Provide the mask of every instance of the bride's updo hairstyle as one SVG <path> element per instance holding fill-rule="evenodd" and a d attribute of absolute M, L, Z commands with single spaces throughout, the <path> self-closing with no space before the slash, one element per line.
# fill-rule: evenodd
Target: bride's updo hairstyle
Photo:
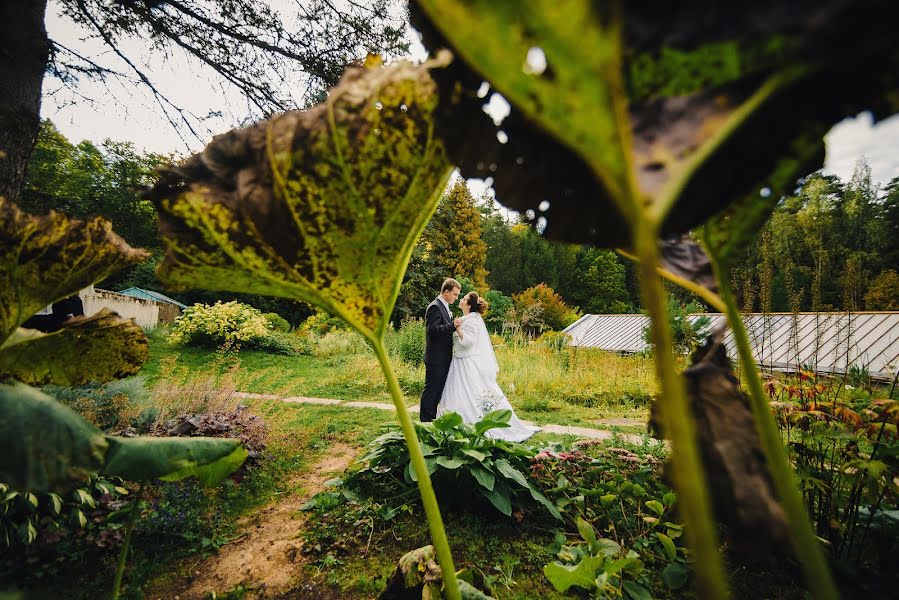
<path fill-rule="evenodd" d="M 472 291 L 465 296 L 465 300 L 472 312 L 483 314 L 487 311 L 488 303 L 483 298 L 479 297 L 478 292 Z"/>

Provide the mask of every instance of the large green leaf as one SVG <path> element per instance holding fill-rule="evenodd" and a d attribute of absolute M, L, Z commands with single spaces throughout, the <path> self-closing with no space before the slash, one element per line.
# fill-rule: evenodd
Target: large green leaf
<path fill-rule="evenodd" d="M 493 491 L 496 479 L 496 475 L 492 472 L 479 465 L 476 465 L 471 468 L 470 472 L 477 482 L 488 491 Z"/>
<path fill-rule="evenodd" d="M 449 431 L 463 424 L 462 416 L 455 412 L 448 412 L 435 419 L 430 426 L 439 431 Z"/>
<path fill-rule="evenodd" d="M 626 156 L 622 151 L 620 110 L 608 112 L 613 102 L 609 77 L 616 78 L 617 45 L 616 20 L 610 11 L 601 19 L 587 2 L 578 1 L 550 7 L 548 2 L 530 3 L 525 11 L 515 3 L 462 2 L 413 2 L 410 15 L 427 48 L 452 48 L 456 59 L 446 68 L 432 71 L 442 96 L 437 125 L 451 158 L 466 177 L 492 178 L 497 199 L 532 220 L 547 217 L 546 235 L 552 237 L 561 235 L 614 246 L 626 244 L 631 236 L 619 201 L 612 192 L 629 186 Z M 483 110 L 486 81 L 513 104 L 511 112 L 498 127 Z M 540 75 L 523 72 L 530 49 L 544 51 L 548 68 Z M 582 124 L 604 140 L 605 147 L 585 155 L 585 148 L 597 148 L 594 142 L 578 132 Z M 590 56 L 581 51 L 584 38 L 599 44 L 599 52 Z M 596 169 L 603 170 L 604 178 L 597 178 Z M 603 34 L 612 31 L 612 38 L 606 39 Z"/>
<path fill-rule="evenodd" d="M 14 337 L 23 337 L 22 341 L 0 348 L 0 378 L 10 377 L 31 385 L 55 384 L 65 386 L 81 385 L 90 381 L 103 382 L 132 375 L 138 372 L 149 356 L 148 341 L 144 331 L 131 319 L 122 319 L 106 308 L 95 315 L 67 321 L 60 330 L 49 334 L 25 335 L 19 336 L 18 332 L 30 332 L 20 329 Z"/>
<path fill-rule="evenodd" d="M 217 136 L 203 152 L 165 174 L 149 195 L 157 201 L 167 253 L 158 273 L 169 285 L 256 293 L 305 300 L 340 316 L 370 339 L 382 337 L 413 246 L 432 213 L 451 169 L 440 141 L 434 137 L 432 114 L 438 103 L 437 89 L 429 75 L 430 65 L 416 66 L 402 62 L 390 66 L 350 70 L 324 103 L 305 111 L 291 111 L 244 129 Z"/>
<path fill-rule="evenodd" d="M 239 440 L 216 438 L 160 438 L 140 437 L 128 438 L 108 436 L 109 447 L 103 473 L 110 476 L 116 476 L 131 480 L 144 481 L 155 479 L 178 480 L 193 476 L 197 477 L 203 486 L 214 486 L 239 467 L 247 457 L 247 452 Z"/>
<path fill-rule="evenodd" d="M 620 92 L 623 86 L 621 69 L 621 18 L 610 2 L 604 6 L 585 0 L 574 0 L 562 3 L 550 0 L 528 2 L 527 11 L 514 2 L 419 0 L 419 4 L 444 37 L 450 40 L 454 52 L 505 96 L 517 110 L 578 154 L 599 178 L 608 197 L 624 212 L 630 208 L 621 202 L 630 197 L 629 128 L 626 112 L 626 99 Z M 546 70 L 532 58 L 528 63 L 529 51 L 542 53 Z"/>
<path fill-rule="evenodd" d="M 522 472 L 514 467 L 505 459 L 499 459 L 494 462 L 495 467 L 506 478 L 516 482 L 522 487 L 529 489 L 531 487 L 527 479 Z"/>
<path fill-rule="evenodd" d="M 474 425 L 475 430 L 480 436 L 491 429 L 500 428 L 506 428 L 510 427 L 509 422 L 513 413 L 510 409 L 492 411 L 484 415 L 483 418 Z"/>
<path fill-rule="evenodd" d="M 443 98 L 440 129 L 451 157 L 467 176 L 493 177 L 498 201 L 536 218 L 546 217 L 545 233 L 555 239 L 609 246 L 630 244 L 629 216 L 645 207 L 666 233 L 686 232 L 731 202 L 767 186 L 774 188 L 785 159 L 794 160 L 799 173 L 811 171 L 823 161 L 822 133 L 842 118 L 868 108 L 886 116 L 899 109 L 899 60 L 891 27 L 854 18 L 863 10 L 873 14 L 890 10 L 885 0 L 868 0 L 863 8 L 835 1 L 789 5 L 749 4 L 726 10 L 711 10 L 703 3 L 648 8 L 638 3 L 577 0 L 560 5 L 546 0 L 529 3 L 527 11 L 512 3 L 459 0 L 417 0 L 411 14 L 429 49 L 449 47 L 458 59 L 449 69 L 435 73 Z M 486 81 L 512 104 L 512 111 L 501 126 L 502 134 L 481 113 L 482 100 L 476 92 Z M 814 141 L 797 157 L 792 146 L 807 138 Z M 538 56 L 542 72 L 527 57 Z M 460 131 L 459 121 L 473 124 Z"/>
<path fill-rule="evenodd" d="M 562 521 L 562 517 L 557 507 L 545 496 L 536 489 L 533 485 L 529 485 L 528 489 L 533 499 L 542 505 L 555 518 Z"/>
<path fill-rule="evenodd" d="M 551 562 L 544 567 L 544 574 L 557 591 L 564 593 L 571 587 L 577 587 L 586 590 L 594 589 L 597 570 L 601 568 L 604 558 L 595 556 L 586 556 L 575 565 L 564 565 L 558 562 Z"/>
<path fill-rule="evenodd" d="M 154 479 L 177 480 L 195 475 L 203 485 L 215 485 L 241 465 L 248 453 L 239 440 L 212 438 L 126 438 L 106 436 L 77 413 L 43 393 L 22 383 L 0 386 L 0 456 L 5 457 L 0 466 L 0 479 L 17 489 L 39 492 L 66 489 L 98 473 L 139 481 Z"/>
<path fill-rule="evenodd" d="M 108 443 L 102 433 L 72 410 L 39 391 L 20 383 L 0 386 L 0 462 L 0 479 L 17 489 L 38 492 L 63 489 L 83 482 L 102 467 Z"/>
<path fill-rule="evenodd" d="M 109 222 L 99 218 L 83 221 L 70 218 L 52 211 L 45 216 L 34 216 L 23 212 L 5 198 L 0 198 L 0 346 L 27 319 L 44 307 L 147 257 L 146 251 L 132 248 L 112 230 Z"/>
<path fill-rule="evenodd" d="M 512 512 L 511 498 L 508 489 L 504 486 L 496 484 L 493 489 L 489 490 L 479 488 L 480 493 L 485 496 L 495 508 L 507 516 L 511 516 Z"/>

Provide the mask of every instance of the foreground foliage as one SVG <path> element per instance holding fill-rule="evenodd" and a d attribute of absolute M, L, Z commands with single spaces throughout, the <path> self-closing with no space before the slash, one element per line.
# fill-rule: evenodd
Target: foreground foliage
<path fill-rule="evenodd" d="M 860 576 L 867 571 L 882 571 L 885 559 L 897 550 L 896 541 L 899 534 L 899 446 L 899 401 L 886 397 L 878 397 L 864 388 L 841 390 L 844 384 L 823 379 L 808 371 L 801 371 L 798 376 L 782 382 L 774 379 L 766 380 L 766 390 L 772 399 L 771 404 L 797 470 L 803 497 L 816 529 L 816 534 L 827 541 L 833 555 L 844 569 L 875 586 L 882 584 Z"/>
<path fill-rule="evenodd" d="M 488 413 L 474 426 L 465 425 L 458 413 L 448 413 L 429 423 L 416 425 L 416 431 L 424 453 L 427 470 L 440 500 L 447 506 L 457 502 L 472 508 L 475 503 L 470 491 L 475 490 L 499 512 L 509 517 L 513 516 L 513 508 L 533 507 L 561 520 L 558 510 L 533 484 L 525 475 L 533 451 L 523 446 L 484 436 L 491 429 L 507 427 L 512 411 L 501 410 Z M 398 430 L 386 432 L 370 444 L 366 452 L 359 460 L 364 466 L 343 483 L 344 488 L 353 492 L 382 499 L 393 496 L 403 500 L 393 505 L 385 504 L 384 515 L 396 514 L 408 500 L 408 492 L 412 490 L 417 477 L 411 466 L 408 449 Z"/>
<path fill-rule="evenodd" d="M 382 364 L 406 439 L 449 598 L 459 598 L 452 559 L 420 447 L 384 346 L 384 334 L 413 246 L 435 204 L 453 161 L 467 176 L 495 171 L 498 194 L 508 205 L 542 216 L 547 234 L 558 239 L 632 248 L 639 262 L 643 303 L 651 320 L 664 429 L 672 440 L 671 474 L 681 499 L 679 512 L 690 525 L 698 594 L 723 599 L 728 590 L 711 510 L 712 501 L 683 378 L 677 373 L 664 290 L 658 279 L 660 236 L 681 233 L 708 220 L 703 239 L 713 259 L 693 261 L 686 273 L 713 288 L 712 270 L 721 295 L 682 278 L 683 283 L 726 310 L 748 378 L 757 442 L 786 515 L 795 553 L 800 557 L 810 589 L 819 598 L 834 598 L 834 586 L 807 518 L 763 394 L 729 282 L 734 260 L 775 202 L 753 196 L 761 181 L 779 191 L 820 160 L 823 133 L 846 113 L 873 106 L 883 112 L 895 110 L 896 72 L 893 35 L 888 27 L 863 27 L 846 12 L 860 9 L 837 3 L 795 8 L 743 5 L 733 14 L 705 16 L 705 5 L 686 6 L 670 36 L 666 12 L 645 13 L 631 5 L 540 2 L 527 11 L 493 3 L 419 0 L 411 13 L 428 48 L 452 48 L 421 68 L 403 64 L 349 71 L 323 104 L 304 112 L 291 112 L 216 139 L 207 150 L 170 172 L 151 193 L 160 205 L 168 251 L 160 273 L 175 285 L 247 290 L 307 300 L 342 317 L 369 341 Z M 510 102 L 513 110 L 501 133 L 485 124 L 477 91 L 484 79 Z M 670 56 L 660 51 L 672 40 L 698 75 L 667 86 Z M 723 35 L 727 52 L 735 69 L 707 60 Z M 812 91 L 819 100 L 796 117 L 793 107 Z M 852 80 L 833 90 L 832 70 Z M 745 196 L 725 218 L 708 218 Z M 871 1 L 873 11 L 887 8 L 883 2 Z M 763 21 L 765 30 L 742 30 Z"/>

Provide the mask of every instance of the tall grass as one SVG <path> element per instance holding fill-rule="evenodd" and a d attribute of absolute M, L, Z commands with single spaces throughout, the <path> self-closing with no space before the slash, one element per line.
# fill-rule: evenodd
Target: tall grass
<path fill-rule="evenodd" d="M 625 356 L 594 349 L 568 347 L 556 351 L 535 342 L 526 346 L 503 345 L 496 348 L 500 370 L 497 381 L 513 403 L 527 410 L 558 410 L 565 404 L 588 407 L 613 406 L 630 402 L 636 407 L 648 403 L 657 390 L 652 360 L 644 356 Z"/>
<path fill-rule="evenodd" d="M 161 359 L 159 379 L 152 389 L 153 406 L 156 412 L 154 418 L 159 421 L 181 414 L 229 412 L 236 410 L 241 401 L 236 395 L 235 374 L 240 370 L 240 361 L 237 354 L 221 349 L 214 353 L 211 361 L 202 369 L 194 370 L 184 365 L 179 365 L 175 356 L 166 356 Z"/>
<path fill-rule="evenodd" d="M 163 336 L 151 336 L 151 353 L 154 358 L 144 369 L 151 374 L 163 411 L 169 413 L 184 408 L 237 404 L 232 394 L 235 390 L 285 396 L 306 396 L 354 400 L 389 402 L 390 398 L 381 368 L 370 346 L 355 332 L 333 331 L 323 335 L 309 335 L 314 356 L 284 356 L 248 350 L 239 353 L 206 351 L 170 345 Z M 615 416 L 645 417 L 649 402 L 657 390 L 651 358 L 644 356 L 625 356 L 590 348 L 556 347 L 526 338 L 511 340 L 492 335 L 500 368 L 498 382 L 518 412 L 528 419 L 563 424 L 589 423 L 593 419 Z M 424 385 L 424 365 L 410 365 L 398 352 L 390 358 L 408 405 L 416 405 Z"/>

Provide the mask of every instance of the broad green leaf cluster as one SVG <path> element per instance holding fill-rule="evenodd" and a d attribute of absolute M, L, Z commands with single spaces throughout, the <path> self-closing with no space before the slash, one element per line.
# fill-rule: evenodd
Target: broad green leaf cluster
<path fill-rule="evenodd" d="M 415 243 L 433 212 L 452 169 L 441 141 L 435 134 L 435 114 L 439 101 L 438 90 L 428 72 L 449 60 L 445 56 L 421 66 L 400 62 L 383 68 L 379 59 L 348 71 L 322 104 L 305 111 L 288 112 L 245 129 L 219 136 L 202 152 L 165 174 L 149 194 L 157 203 L 167 252 L 158 274 L 172 286 L 248 292 L 304 300 L 339 317 L 365 337 L 381 361 L 409 451 L 449 598 L 459 599 L 455 570 L 422 452 L 385 346 L 385 332 Z"/>
<path fill-rule="evenodd" d="M 460 499 L 454 497 L 457 489 L 468 489 L 474 491 L 502 514 L 511 517 L 515 508 L 532 507 L 557 519 L 561 519 L 559 511 L 534 484 L 528 476 L 530 460 L 536 452 L 524 446 L 484 436 L 491 429 L 507 427 L 512 412 L 508 410 L 498 410 L 486 414 L 479 422 L 473 425 L 464 424 L 460 415 L 453 412 L 447 413 L 431 423 L 415 425 L 421 443 L 428 474 L 443 502 L 451 503 Z M 369 486 L 379 478 L 390 476 L 403 483 L 405 488 L 412 487 L 419 478 L 412 467 L 408 449 L 400 432 L 392 429 L 373 441 L 359 461 L 366 465 L 344 481 L 345 488 L 371 492 Z M 477 500 L 467 495 L 462 501 L 468 506 Z"/>
<path fill-rule="evenodd" d="M 74 528 L 82 528 L 88 525 L 88 519 L 85 513 L 95 508 L 103 497 L 114 500 L 129 494 L 128 489 L 104 477 L 97 477 L 85 485 L 63 493 L 48 492 L 44 493 L 21 492 L 10 489 L 6 483 L 0 483 L 0 541 L 7 549 L 20 544 L 29 545 L 37 539 L 39 526 L 51 531 L 62 528 L 67 524 Z"/>
<path fill-rule="evenodd" d="M 66 322 L 58 332 L 46 334 L 18 327 L 40 309 L 146 257 L 144 251 L 133 249 L 112 232 L 110 223 L 98 218 L 83 223 L 52 212 L 44 216 L 30 216 L 0 197 L 0 356 L 0 456 L 0 477 L 7 502 L 21 494 L 34 510 L 39 508 L 38 494 L 48 494 L 50 513 L 61 513 L 61 495 L 73 489 L 82 501 L 89 504 L 93 499 L 79 487 L 102 474 L 143 482 L 158 478 L 177 479 L 195 476 L 205 485 L 215 485 L 241 465 L 248 454 L 238 439 L 148 439 L 107 436 L 79 414 L 25 383 L 73 386 L 93 380 L 102 382 L 135 373 L 148 357 L 147 338 L 138 325 L 107 311 Z M 111 596 L 118 597 L 127 552 L 138 511 L 131 511 Z M 20 538 L 29 544 L 37 534 L 33 519 L 28 517 L 18 525 Z M 72 513 L 77 525 L 84 526 L 84 514 L 79 510 Z M 135 505 L 144 491 L 141 486 Z"/>

